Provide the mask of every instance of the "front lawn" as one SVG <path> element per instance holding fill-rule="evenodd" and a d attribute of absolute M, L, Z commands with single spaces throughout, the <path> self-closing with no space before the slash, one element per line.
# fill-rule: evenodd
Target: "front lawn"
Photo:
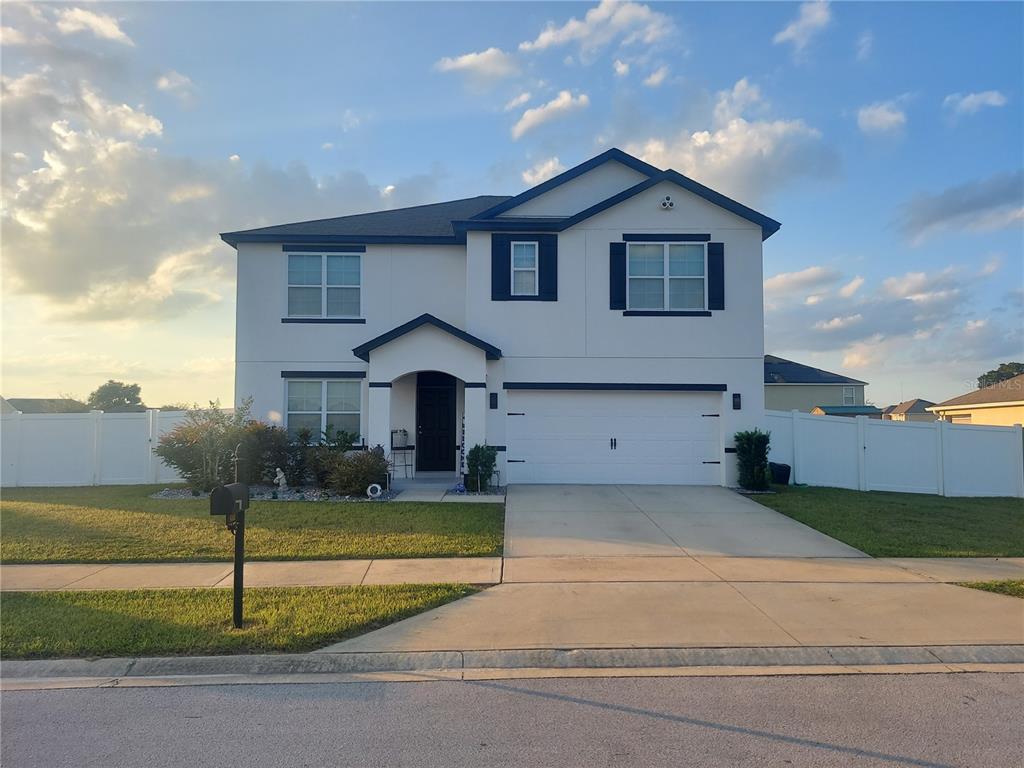
<path fill-rule="evenodd" d="M 208 501 L 151 499 L 148 495 L 165 486 L 104 486 L 67 488 L 5 488 L 0 503 L 0 560 L 4 563 L 84 563 L 208 561 L 231 561 L 233 540 L 220 518 L 210 517 Z M 246 557 L 254 560 L 397 558 L 501 555 L 503 545 L 503 507 L 499 504 L 403 502 L 303 502 L 255 501 L 246 516 Z"/>
<path fill-rule="evenodd" d="M 1011 498 L 950 498 L 921 494 L 881 492 L 862 492 L 843 489 L 814 487 L 772 486 L 777 493 L 751 496 L 756 501 L 876 557 L 1024 557 L 1024 500 Z"/>
<path fill-rule="evenodd" d="M 963 586 L 1006 595 L 1024 599 L 1024 580 L 1002 580 L 998 581 L 978 582 L 969 582 L 960 584 Z"/>
<path fill-rule="evenodd" d="M 153 655 L 196 655 L 310 651 L 358 635 L 476 592 L 472 586 L 451 584 L 296 588 L 262 588 L 245 590 L 244 627 L 238 631 L 231 626 L 232 591 L 221 589 L 195 589 L 79 592 L 0 592 L 3 621 L 0 627 L 0 658 L 115 657 Z"/>

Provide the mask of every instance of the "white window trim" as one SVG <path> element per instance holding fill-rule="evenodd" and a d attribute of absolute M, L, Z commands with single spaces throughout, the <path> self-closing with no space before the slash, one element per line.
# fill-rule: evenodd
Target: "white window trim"
<path fill-rule="evenodd" d="M 510 244 L 510 295 L 515 296 L 539 296 L 539 241 L 512 241 Z M 534 252 L 534 268 L 516 268 L 514 254 L 516 245 L 529 245 L 533 246 Z M 534 284 L 534 291 L 530 293 L 522 292 L 517 292 L 515 288 L 515 278 L 516 272 L 533 272 L 535 277 Z"/>
<path fill-rule="evenodd" d="M 675 312 L 708 311 L 708 258 L 706 242 L 628 242 L 627 246 L 626 263 L 626 287 L 627 311 L 639 311 L 671 313 Z M 638 279 L 661 279 L 663 283 L 663 309 L 653 309 L 631 307 L 630 300 L 629 281 L 631 277 L 629 267 L 629 250 L 634 245 L 661 245 L 663 249 L 663 274 L 659 276 L 634 276 Z M 673 277 L 669 275 L 669 245 L 701 246 L 703 250 L 703 274 L 702 278 L 677 276 Z M 688 308 L 684 310 L 676 310 L 670 309 L 669 294 L 669 279 L 703 279 L 703 305 L 698 308 Z"/>
<path fill-rule="evenodd" d="M 856 405 L 856 390 L 854 385 L 843 385 L 843 405 Z M 849 396 L 849 402 L 847 401 Z"/>
<path fill-rule="evenodd" d="M 291 414 L 300 415 L 318 414 L 320 418 L 320 428 L 314 438 L 319 440 L 327 426 L 327 417 L 332 414 L 341 415 L 355 415 L 359 416 L 358 440 L 362 441 L 362 413 L 363 387 L 360 380 L 342 378 L 318 380 L 301 379 L 285 379 L 283 398 L 284 427 L 287 432 L 289 428 L 289 422 Z M 360 390 L 359 397 L 360 409 L 356 411 L 327 411 L 327 386 L 329 382 L 347 381 L 351 382 L 360 381 Z M 288 407 L 288 398 L 289 388 L 291 383 L 319 383 L 321 387 L 320 399 L 321 407 L 319 411 L 290 411 Z"/>
<path fill-rule="evenodd" d="M 291 318 L 363 318 L 362 286 L 363 274 L 363 253 L 357 252 L 284 252 L 285 288 L 284 306 L 285 312 L 284 317 Z M 354 285 L 348 284 L 327 284 L 327 256 L 355 256 L 359 258 L 359 283 Z M 321 281 L 319 285 L 305 285 L 291 284 L 289 278 L 289 264 L 291 256 L 316 256 L 320 258 L 321 270 Z M 359 288 L 359 313 L 352 315 L 327 314 L 327 298 L 328 288 Z M 320 314 L 293 314 L 288 311 L 288 293 L 290 288 L 317 288 L 321 290 L 321 309 Z"/>

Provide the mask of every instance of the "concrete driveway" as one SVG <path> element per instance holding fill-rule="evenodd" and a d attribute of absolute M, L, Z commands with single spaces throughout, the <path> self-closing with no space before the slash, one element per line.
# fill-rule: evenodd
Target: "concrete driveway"
<path fill-rule="evenodd" d="M 864 553 L 725 488 L 708 486 L 513 485 L 507 495 L 505 557 L 547 557 L 728 556 L 735 557 L 866 557 Z"/>

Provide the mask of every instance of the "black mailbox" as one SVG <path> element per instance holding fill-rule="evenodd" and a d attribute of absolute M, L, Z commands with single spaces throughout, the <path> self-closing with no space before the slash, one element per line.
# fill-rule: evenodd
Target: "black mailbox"
<path fill-rule="evenodd" d="M 234 517 L 238 511 L 246 511 L 249 506 L 249 490 L 246 484 L 237 482 L 214 488 L 210 493 L 210 514 L 223 516 Z"/>

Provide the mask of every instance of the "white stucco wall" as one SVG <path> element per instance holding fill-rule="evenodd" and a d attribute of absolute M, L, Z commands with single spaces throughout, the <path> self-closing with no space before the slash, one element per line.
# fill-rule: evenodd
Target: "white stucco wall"
<path fill-rule="evenodd" d="M 504 213 L 505 216 L 569 216 L 596 204 L 617 193 L 644 181 L 649 177 L 616 161 L 612 161 L 599 166 L 588 172 L 518 206 Z"/>

